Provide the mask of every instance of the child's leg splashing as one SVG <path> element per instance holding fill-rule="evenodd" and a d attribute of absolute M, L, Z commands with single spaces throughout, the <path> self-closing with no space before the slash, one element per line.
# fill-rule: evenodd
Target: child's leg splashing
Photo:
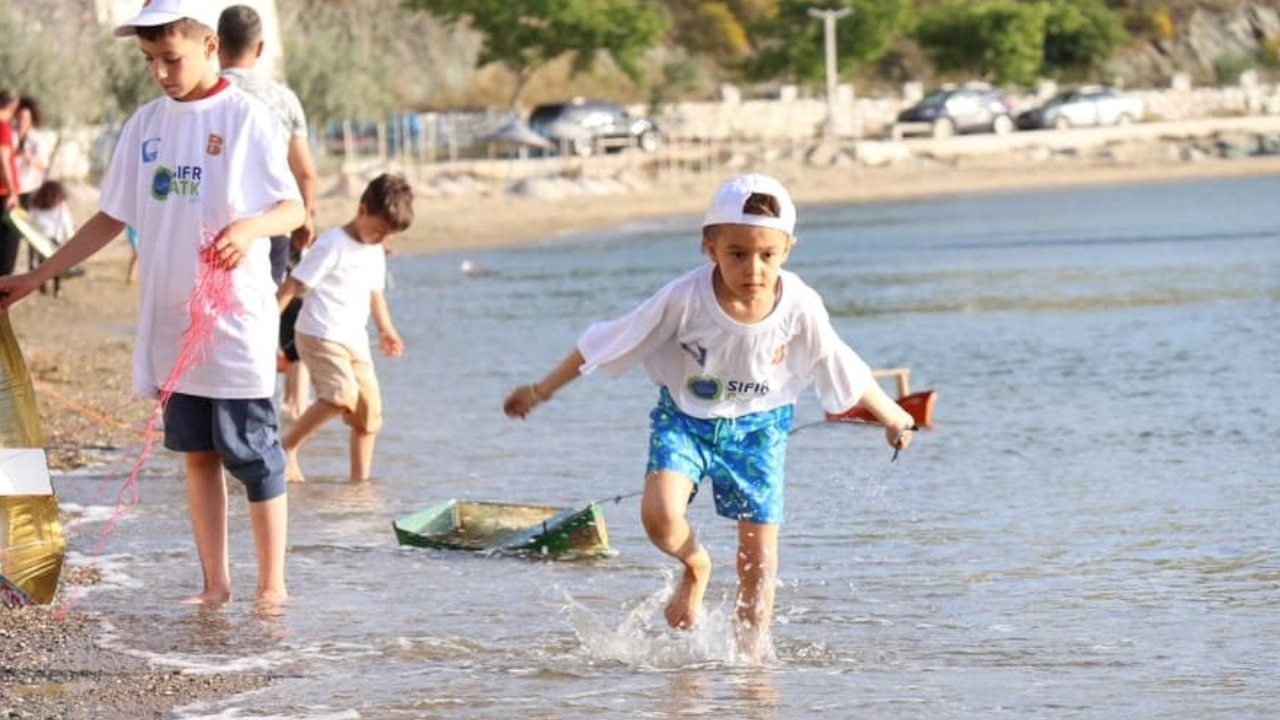
<path fill-rule="evenodd" d="M 99 556 L 119 520 L 125 512 L 137 506 L 140 500 L 138 476 L 150 458 L 164 410 L 179 380 L 191 368 L 204 361 L 212 344 L 218 318 L 231 316 L 240 311 L 234 295 L 231 271 L 221 266 L 212 250 L 218 233 L 202 227 L 197 276 L 187 303 L 190 323 L 181 336 L 179 352 L 174 366 L 158 390 L 157 403 L 146 425 L 142 448 L 118 494 L 115 507 L 98 538 L 90 560 Z M 59 616 L 66 616 L 78 598 L 80 586 L 76 586 L 59 609 Z"/>

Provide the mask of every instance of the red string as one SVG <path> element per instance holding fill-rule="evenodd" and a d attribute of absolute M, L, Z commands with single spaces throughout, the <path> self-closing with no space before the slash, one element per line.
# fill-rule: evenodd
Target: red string
<path fill-rule="evenodd" d="M 87 567 L 92 568 L 120 519 L 140 502 L 139 475 L 150 458 L 157 435 L 157 427 L 180 379 L 191 369 L 205 361 L 212 346 L 219 318 L 230 317 L 240 312 L 241 308 L 235 297 L 231 271 L 221 266 L 214 250 L 215 232 L 202 227 L 197 278 L 187 303 L 190 323 L 181 335 L 178 354 L 174 366 L 159 389 L 156 405 L 145 427 L 142 447 L 117 495 L 115 506 L 98 537 Z M 79 597 L 82 587 L 76 584 L 57 611 L 56 617 L 61 620 L 73 608 Z"/>

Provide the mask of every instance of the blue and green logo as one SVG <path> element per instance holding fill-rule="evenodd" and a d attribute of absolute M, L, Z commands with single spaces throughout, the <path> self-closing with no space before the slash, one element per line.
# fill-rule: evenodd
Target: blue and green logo
<path fill-rule="evenodd" d="M 715 401 L 722 398 L 724 385 L 722 381 L 718 379 L 704 376 L 695 376 L 688 380 L 686 386 L 689 392 L 697 398 L 707 401 Z"/>
<path fill-rule="evenodd" d="M 151 194 L 154 199 L 163 201 L 167 198 L 171 191 L 173 186 L 173 171 L 162 165 L 157 167 L 151 183 Z"/>

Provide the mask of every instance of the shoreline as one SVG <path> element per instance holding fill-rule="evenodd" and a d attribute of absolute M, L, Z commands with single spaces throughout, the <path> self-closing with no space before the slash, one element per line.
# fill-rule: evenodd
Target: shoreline
<path fill-rule="evenodd" d="M 124 283 L 129 247 L 119 239 L 85 264 L 86 275 L 63 283 L 61 297 L 32 296 L 11 310 L 12 323 L 33 380 L 51 466 L 57 469 L 85 467 L 128 456 L 141 442 L 139 430 L 152 412 L 151 402 L 130 398 L 130 365 L 138 288 Z M 176 706 L 235 695 L 271 683 L 271 677 L 250 674 L 196 675 L 149 667 L 143 661 L 97 646 L 93 616 L 79 611 L 64 620 L 55 620 L 51 608 L 27 608 L 15 611 L 0 610 L 0 640 L 6 647 L 6 661 L 0 669 L 0 716 L 35 717 L 167 717 Z M 790 163 L 761 166 L 787 184 L 800 207 L 802 228 L 805 206 L 903 201 L 1078 187 L 1280 175 L 1280 156 L 1196 161 L 1057 158 L 1038 162 L 1011 158 L 967 159 L 953 164 L 933 161 L 886 168 L 814 167 Z M 412 255 L 525 246 L 567 234 L 598 232 L 642 221 L 689 216 L 691 238 L 697 233 L 697 219 L 715 186 L 733 170 L 686 177 L 682 182 L 615 195 L 586 195 L 553 200 L 507 196 L 420 197 L 413 228 L 393 243 L 398 253 Z M 355 210 L 356 200 L 332 190 L 319 200 L 317 222 L 321 230 L 345 222 Z M 94 192 L 84 187 L 77 192 L 75 214 L 81 223 L 93 212 Z M 65 568 L 63 582 L 72 582 L 73 568 Z"/>

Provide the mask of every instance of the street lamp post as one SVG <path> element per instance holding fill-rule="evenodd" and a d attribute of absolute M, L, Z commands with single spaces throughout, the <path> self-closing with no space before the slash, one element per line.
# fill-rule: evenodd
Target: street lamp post
<path fill-rule="evenodd" d="M 836 10 L 823 10 L 815 8 L 808 9 L 808 14 L 813 18 L 822 20 L 824 24 L 824 40 L 827 106 L 828 111 L 824 133 L 826 139 L 831 141 L 835 136 L 835 102 L 837 75 L 836 30 L 836 22 L 853 14 L 853 8 L 846 7 Z"/>

